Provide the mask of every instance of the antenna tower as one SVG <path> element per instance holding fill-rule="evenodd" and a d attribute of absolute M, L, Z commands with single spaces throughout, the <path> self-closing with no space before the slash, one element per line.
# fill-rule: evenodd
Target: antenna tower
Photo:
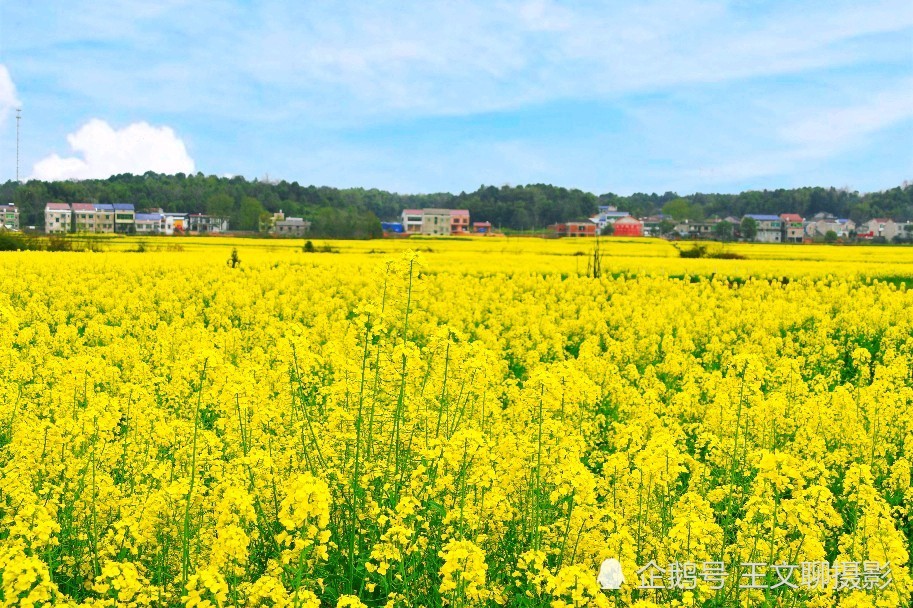
<path fill-rule="evenodd" d="M 17 108 L 16 121 L 16 182 L 19 183 L 19 167 L 20 163 L 19 158 L 19 150 L 20 130 L 21 112 L 21 108 Z"/>

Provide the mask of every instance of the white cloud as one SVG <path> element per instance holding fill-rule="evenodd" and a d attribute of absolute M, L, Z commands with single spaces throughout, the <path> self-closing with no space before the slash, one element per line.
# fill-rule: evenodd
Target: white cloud
<path fill-rule="evenodd" d="M 20 102 L 17 97 L 16 89 L 9 72 L 5 65 L 0 64 L 0 125 L 4 124 L 7 118 L 11 112 L 20 106 Z"/>
<path fill-rule="evenodd" d="M 782 138 L 788 142 L 795 144 L 812 156 L 825 156 L 839 151 L 847 146 L 857 144 L 868 135 L 913 117 L 913 80 L 905 80 L 895 89 L 872 94 L 864 103 L 840 108 L 820 109 L 813 115 L 785 126 L 781 131 Z"/>
<path fill-rule="evenodd" d="M 31 178 L 48 181 L 56 180 L 105 178 L 122 173 L 142 174 L 148 171 L 170 174 L 194 172 L 194 162 L 187 152 L 184 142 L 167 126 L 155 127 L 145 122 L 133 123 L 122 129 L 116 130 L 103 120 L 92 119 L 77 131 L 67 136 L 67 141 L 76 156 L 62 157 L 54 153 L 37 162 L 34 166 Z"/>

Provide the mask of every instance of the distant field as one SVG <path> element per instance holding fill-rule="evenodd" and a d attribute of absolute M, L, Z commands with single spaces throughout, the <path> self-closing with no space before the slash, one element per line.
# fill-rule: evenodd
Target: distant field
<path fill-rule="evenodd" d="M 214 260 L 219 255 L 229 256 L 232 247 L 247 253 L 248 264 L 267 261 L 304 260 L 314 264 L 333 263 L 318 252 L 310 257 L 299 257 L 305 240 L 310 240 L 317 249 L 327 248 L 358 265 L 375 263 L 376 259 L 414 249 L 433 262 L 429 267 L 435 270 L 459 270 L 465 272 L 488 272 L 500 270 L 586 274 L 587 260 L 593 256 L 595 238 L 546 239 L 521 237 L 413 237 L 402 239 L 360 240 L 294 239 L 264 239 L 221 237 L 124 237 L 112 235 L 73 240 L 90 243 L 102 252 L 129 251 L 144 247 L 147 253 L 173 253 L 208 252 Z M 744 277 L 757 276 L 845 275 L 879 277 L 913 276 L 913 247 L 896 246 L 804 245 L 705 242 L 709 250 L 734 253 L 745 258 L 741 260 L 711 259 L 679 259 L 678 248 L 686 250 L 694 246 L 692 242 L 671 243 L 663 239 L 606 237 L 598 239 L 604 271 L 608 273 L 641 273 L 662 275 L 713 274 Z M 766 261 L 790 263 L 770 264 Z"/>

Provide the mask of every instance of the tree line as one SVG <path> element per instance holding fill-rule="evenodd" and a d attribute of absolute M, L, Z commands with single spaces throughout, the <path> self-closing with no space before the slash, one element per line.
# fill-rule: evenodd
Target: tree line
<path fill-rule="evenodd" d="M 610 193 L 600 195 L 546 184 L 515 186 L 481 186 L 474 192 L 418 194 L 401 194 L 376 189 L 303 186 L 297 182 L 248 180 L 239 176 L 229 178 L 194 174 L 165 175 L 148 172 L 142 175 L 120 174 L 103 180 L 6 182 L 0 186 L 0 203 L 12 203 L 20 207 L 20 225 L 43 229 L 45 203 L 52 201 L 68 202 L 133 203 L 138 211 L 159 208 L 168 211 L 211 214 L 229 219 L 231 230 L 258 230 L 264 218 L 277 211 L 311 220 L 314 236 L 369 238 L 381 234 L 380 221 L 399 221 L 402 209 L 435 207 L 468 209 L 473 221 L 490 221 L 496 228 L 518 230 L 540 229 L 554 223 L 584 219 L 596 213 L 599 205 L 611 205 L 640 217 L 663 213 L 675 220 L 733 216 L 739 218 L 748 213 L 797 213 L 806 218 L 820 211 L 862 222 L 874 217 L 889 217 L 899 221 L 913 220 L 913 184 L 907 183 L 885 191 L 864 194 L 846 189 L 811 187 L 742 192 L 738 194 L 635 193 L 626 197 Z"/>

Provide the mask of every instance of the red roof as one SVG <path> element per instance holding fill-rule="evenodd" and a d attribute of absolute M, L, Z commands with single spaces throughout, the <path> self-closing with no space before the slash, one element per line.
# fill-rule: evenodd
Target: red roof
<path fill-rule="evenodd" d="M 792 222 L 800 222 L 804 220 L 800 215 L 793 213 L 784 213 L 779 216 L 782 220 Z"/>
<path fill-rule="evenodd" d="M 468 216 L 469 214 L 468 210 L 451 210 L 450 212 L 452 216 Z"/>
<path fill-rule="evenodd" d="M 50 202 L 46 204 L 46 210 L 59 211 L 70 211 L 70 208 L 69 204 L 56 202 Z"/>
<path fill-rule="evenodd" d="M 75 211 L 95 211 L 95 205 L 88 203 L 73 203 L 71 208 Z"/>

